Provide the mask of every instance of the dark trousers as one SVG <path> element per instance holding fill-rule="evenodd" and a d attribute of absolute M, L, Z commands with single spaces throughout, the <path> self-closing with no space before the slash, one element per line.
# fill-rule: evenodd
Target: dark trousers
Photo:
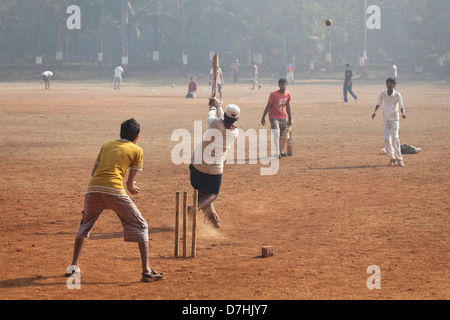
<path fill-rule="evenodd" d="M 344 102 L 348 102 L 347 93 L 347 92 L 350 93 L 355 100 L 357 99 L 357 96 L 353 93 L 352 88 L 352 84 L 348 85 L 345 83 L 344 82 L 343 92 L 344 98 Z"/>

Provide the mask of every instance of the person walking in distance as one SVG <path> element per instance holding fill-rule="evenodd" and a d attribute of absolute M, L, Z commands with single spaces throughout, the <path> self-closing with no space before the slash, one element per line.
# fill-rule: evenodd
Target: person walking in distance
<path fill-rule="evenodd" d="M 353 91 L 352 89 L 354 76 L 349 64 L 346 64 L 345 67 L 345 77 L 343 89 L 344 101 L 346 103 L 348 102 L 347 93 L 350 93 L 355 100 L 356 103 L 358 97 L 357 96 Z"/>

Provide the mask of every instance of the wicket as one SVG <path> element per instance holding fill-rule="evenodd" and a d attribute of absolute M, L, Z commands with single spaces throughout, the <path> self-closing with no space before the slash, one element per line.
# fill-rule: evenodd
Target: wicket
<path fill-rule="evenodd" d="M 192 234 L 191 257 L 196 257 L 196 248 L 197 226 L 197 214 L 198 190 L 194 190 L 193 194 L 192 217 Z M 182 219 L 183 253 L 183 257 L 187 257 L 187 232 L 188 208 L 187 204 L 188 200 L 188 192 L 184 190 L 183 194 Z M 180 192 L 176 192 L 175 225 L 175 237 L 174 256 L 177 257 L 179 256 L 180 228 Z"/>

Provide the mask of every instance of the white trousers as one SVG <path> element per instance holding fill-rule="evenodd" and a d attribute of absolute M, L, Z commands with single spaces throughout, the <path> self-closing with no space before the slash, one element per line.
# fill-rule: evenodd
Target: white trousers
<path fill-rule="evenodd" d="M 384 143 L 386 152 L 390 159 L 394 160 L 403 161 L 401 151 L 401 147 L 399 137 L 399 121 L 384 121 L 383 124 Z"/>

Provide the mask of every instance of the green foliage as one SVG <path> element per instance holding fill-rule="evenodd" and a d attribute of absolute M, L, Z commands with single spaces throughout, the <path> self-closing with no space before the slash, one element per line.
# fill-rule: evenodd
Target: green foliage
<path fill-rule="evenodd" d="M 106 63 L 116 63 L 124 52 L 122 41 L 126 38 L 130 64 L 151 64 L 151 53 L 159 50 L 162 66 L 181 66 L 181 55 L 184 51 L 189 57 L 189 64 L 195 66 L 207 66 L 210 50 L 219 53 L 226 64 L 237 58 L 249 66 L 254 54 L 262 54 L 266 67 L 282 68 L 288 61 L 294 59 L 299 68 L 307 66 L 312 59 L 323 64 L 325 54 L 331 50 L 334 63 L 340 64 L 347 61 L 356 63 L 363 50 L 364 25 L 366 17 L 363 0 L 279 0 L 111 0 L 79 0 L 75 2 L 67 0 L 1 0 L 0 5 L 0 64 L 22 64 L 42 50 L 46 64 L 52 64 L 56 51 L 64 49 L 65 62 L 95 63 L 101 43 Z M 369 54 L 372 62 L 382 63 L 384 59 L 402 59 L 410 63 L 422 60 L 426 57 L 444 54 L 450 50 L 450 0 L 406 0 L 390 1 L 380 0 L 369 3 L 379 5 L 382 9 L 382 30 L 369 32 Z M 69 17 L 65 9 L 72 4 L 80 6 L 82 13 L 82 30 L 66 30 L 64 21 Z M 128 11 L 128 23 L 122 28 L 123 1 L 127 1 Z M 333 20 L 333 25 L 327 28 L 323 22 L 327 19 Z"/>

